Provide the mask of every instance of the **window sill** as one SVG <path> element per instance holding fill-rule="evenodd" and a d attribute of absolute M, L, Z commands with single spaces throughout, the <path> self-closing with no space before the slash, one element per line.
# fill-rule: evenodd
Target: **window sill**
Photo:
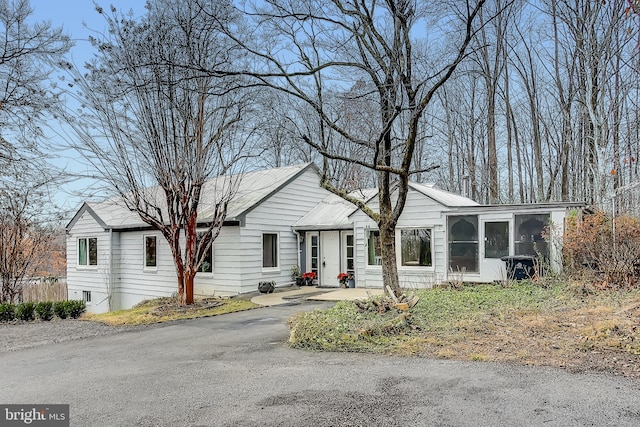
<path fill-rule="evenodd" d="M 279 274 L 281 271 L 282 270 L 278 267 L 274 268 L 263 268 L 261 273 L 269 275 L 270 274 Z"/>
<path fill-rule="evenodd" d="M 197 272 L 195 277 L 198 278 L 212 278 L 213 276 L 213 272 Z"/>
<path fill-rule="evenodd" d="M 157 272 L 157 267 L 144 267 L 143 269 L 143 273 L 154 274 L 158 273 Z"/>
<path fill-rule="evenodd" d="M 87 271 L 96 271 L 98 270 L 98 266 L 97 265 L 87 266 L 81 265 L 77 265 L 76 268 L 76 270 Z"/>
<path fill-rule="evenodd" d="M 398 266 L 398 272 L 401 273 L 409 274 L 413 273 L 420 274 L 426 272 L 434 272 L 436 267 L 432 266 Z"/>

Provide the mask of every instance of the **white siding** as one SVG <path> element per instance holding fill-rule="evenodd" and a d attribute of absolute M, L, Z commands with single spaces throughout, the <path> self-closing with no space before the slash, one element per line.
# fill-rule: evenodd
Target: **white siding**
<path fill-rule="evenodd" d="M 447 269 L 446 256 L 446 227 L 444 213 L 448 208 L 414 190 L 410 190 L 407 199 L 404 210 L 396 227 L 396 245 L 399 279 L 401 287 L 410 288 L 419 288 L 430 287 L 442 281 L 446 276 Z M 356 286 L 365 287 L 381 288 L 383 284 L 381 266 L 367 266 L 367 245 L 364 228 L 368 226 L 372 230 L 377 230 L 377 225 L 359 210 L 349 218 L 354 221 L 355 233 L 356 257 Z M 401 267 L 400 250 L 400 229 L 427 228 L 432 230 L 432 267 Z M 369 205 L 377 211 L 378 201 L 376 197 Z"/>
<path fill-rule="evenodd" d="M 69 299 L 83 299 L 83 291 L 91 292 L 91 303 L 87 305 L 87 312 L 100 313 L 110 311 L 110 299 L 113 299 L 113 293 L 110 289 L 111 285 L 110 255 L 111 251 L 110 235 L 109 231 L 105 231 L 87 211 L 84 211 L 67 234 L 67 282 Z M 97 266 L 78 266 L 78 238 L 97 238 Z"/>
<path fill-rule="evenodd" d="M 308 169 L 296 179 L 262 203 L 246 216 L 246 225 L 240 230 L 242 245 L 241 267 L 242 283 L 240 291 L 245 292 L 255 291 L 260 281 L 276 281 L 279 286 L 292 283 L 291 267 L 298 263 L 298 253 L 297 238 L 291 228 L 294 222 L 301 218 L 330 193 L 320 187 L 319 178 L 315 170 Z M 262 270 L 262 233 L 277 233 L 279 242 L 279 268 L 274 271 Z"/>
<path fill-rule="evenodd" d="M 194 291 L 197 296 L 211 296 L 216 295 L 221 296 L 234 295 L 240 293 L 240 287 L 243 252 L 240 242 L 240 228 L 237 226 L 224 226 L 214 242 L 213 247 L 213 269 L 212 273 L 197 273 L 195 281 Z"/>
<path fill-rule="evenodd" d="M 177 292 L 177 279 L 172 255 L 168 243 L 158 231 L 148 230 L 143 231 L 130 231 L 120 233 L 119 246 L 119 267 L 117 271 L 117 281 L 116 292 L 120 309 L 130 308 L 143 300 L 169 296 Z M 144 236 L 156 236 L 156 255 L 157 265 L 156 269 L 144 267 Z"/>
<path fill-rule="evenodd" d="M 118 276 L 119 285 L 116 290 L 120 304 L 119 308 L 129 308 L 144 300 L 175 295 L 178 291 L 177 278 L 173 256 L 166 240 L 158 231 L 147 230 L 122 233 L 120 249 L 120 268 Z M 194 287 L 194 293 L 196 297 L 219 295 L 233 295 L 239 293 L 239 261 L 242 257 L 242 251 L 238 250 L 238 227 L 223 227 L 213 246 L 213 269 L 211 273 L 201 272 L 196 275 Z M 144 236 L 156 236 L 157 241 L 156 256 L 156 268 L 144 268 Z"/>
<path fill-rule="evenodd" d="M 279 286 L 292 283 L 290 272 L 292 266 L 298 263 L 297 239 L 291 228 L 293 224 L 308 212 L 330 193 L 320 187 L 319 178 L 314 168 L 309 168 L 245 215 L 243 226 L 224 226 L 213 244 L 213 273 L 197 273 L 195 281 L 194 292 L 196 296 L 229 295 L 255 291 L 260 281 L 275 280 Z M 101 311 L 130 308 L 143 300 L 172 295 L 177 292 L 177 279 L 172 255 L 168 244 L 159 232 L 150 230 L 113 232 L 104 231 L 90 215 L 86 213 L 76 221 L 68 237 L 68 256 L 70 292 L 75 292 L 82 296 L 82 283 L 90 284 L 94 302 L 100 299 L 99 292 L 105 295 L 108 284 L 112 283 L 112 303 L 99 306 Z M 77 252 L 75 240 L 80 235 L 84 237 L 98 237 L 99 265 L 97 269 L 77 269 L 75 259 Z M 278 237 L 278 269 L 262 269 L 262 233 L 276 233 Z M 157 239 L 157 267 L 153 269 L 144 268 L 144 236 L 155 235 Z M 113 265 L 109 264 L 108 255 L 113 253 Z M 111 272 L 112 281 L 107 280 Z"/>

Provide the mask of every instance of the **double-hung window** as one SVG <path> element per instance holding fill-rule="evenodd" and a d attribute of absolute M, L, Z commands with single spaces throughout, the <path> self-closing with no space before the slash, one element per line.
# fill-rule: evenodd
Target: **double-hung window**
<path fill-rule="evenodd" d="M 78 266 L 97 266 L 97 238 L 78 238 Z"/>

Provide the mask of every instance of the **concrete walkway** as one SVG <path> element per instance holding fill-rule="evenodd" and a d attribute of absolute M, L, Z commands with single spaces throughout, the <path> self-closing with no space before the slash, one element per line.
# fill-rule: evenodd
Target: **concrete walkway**
<path fill-rule="evenodd" d="M 332 289 L 328 288 L 311 287 L 306 287 L 294 288 L 289 291 L 279 291 L 269 294 L 264 294 L 253 297 L 251 301 L 256 304 L 266 306 L 279 305 L 289 303 L 293 300 L 301 299 L 317 301 L 337 301 L 346 300 L 365 299 L 371 296 L 384 294 L 382 289 L 348 288 L 347 289 L 339 288 Z"/>

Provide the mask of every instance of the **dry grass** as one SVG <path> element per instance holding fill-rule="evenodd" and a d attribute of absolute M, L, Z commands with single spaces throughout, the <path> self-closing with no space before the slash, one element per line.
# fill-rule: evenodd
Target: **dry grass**
<path fill-rule="evenodd" d="M 527 283 L 507 288 L 499 286 L 477 286 L 458 289 L 436 289 L 418 293 L 421 299 L 404 326 L 398 323 L 398 313 L 390 312 L 384 315 L 362 312 L 348 302 L 340 303 L 333 309 L 300 316 L 293 320 L 291 327 L 294 332 L 291 343 L 294 347 L 318 350 L 376 352 L 489 362 L 505 362 L 521 364 L 563 367 L 572 371 L 599 371 L 640 378 L 640 291 L 584 290 L 582 286 L 576 287 L 560 285 L 546 288 Z"/>
<path fill-rule="evenodd" d="M 640 378 L 640 298 L 637 293 L 618 294 L 615 299 L 603 294 L 593 296 L 580 302 L 585 305 L 572 308 L 568 306 L 581 303 L 573 300 L 557 307 L 531 310 L 508 310 L 497 316 L 479 316 L 471 325 L 468 319 L 456 323 L 462 332 L 458 334 L 439 333 L 437 344 L 425 343 L 420 354 L 445 358 L 505 362 L 511 362 L 520 364 L 564 367 L 572 371 L 600 371 Z"/>
<path fill-rule="evenodd" d="M 160 298 L 146 301 L 129 310 L 122 310 L 100 314 L 85 314 L 82 319 L 101 322 L 110 325 L 141 325 L 166 322 L 170 321 L 213 316 L 251 309 L 256 307 L 255 303 L 242 299 L 234 299 L 210 298 L 196 301 L 193 305 L 181 306 L 175 298 Z"/>

